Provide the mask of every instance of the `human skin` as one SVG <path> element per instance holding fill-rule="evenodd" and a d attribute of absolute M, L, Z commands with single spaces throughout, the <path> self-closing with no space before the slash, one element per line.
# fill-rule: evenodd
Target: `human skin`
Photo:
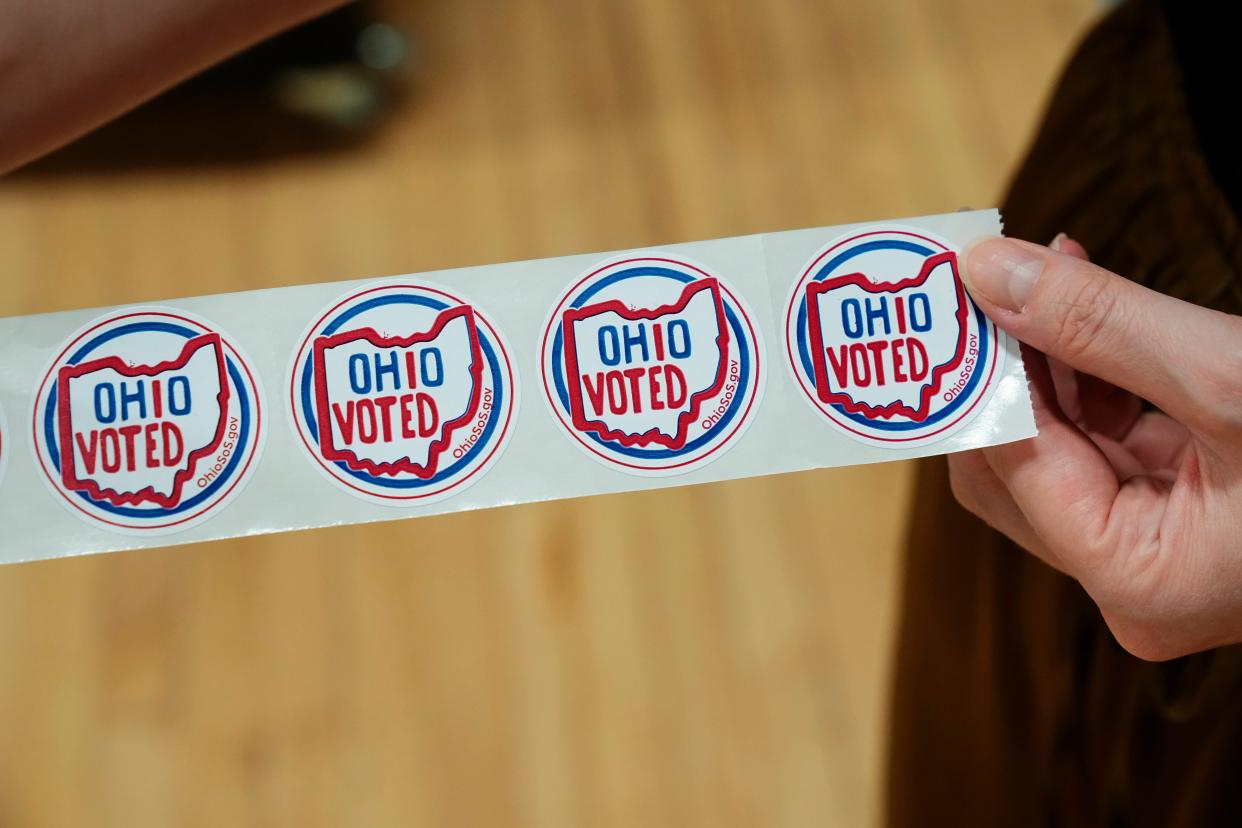
<path fill-rule="evenodd" d="M 1242 640 L 1242 319 L 1163 296 L 1089 263 L 1081 246 L 1061 236 L 1049 247 L 994 237 L 973 243 L 962 255 L 964 281 L 981 309 L 1002 328 L 1022 342 L 1039 436 L 1026 440 L 949 456 L 953 492 L 961 504 L 1045 562 L 1078 580 L 1094 600 L 1118 642 L 1131 653 L 1147 660 L 1163 660 Z"/>
<path fill-rule="evenodd" d="M 87 132 L 202 69 L 270 35 L 341 4 L 340 0 L 85 0 L 0 0 L 0 175 Z"/>

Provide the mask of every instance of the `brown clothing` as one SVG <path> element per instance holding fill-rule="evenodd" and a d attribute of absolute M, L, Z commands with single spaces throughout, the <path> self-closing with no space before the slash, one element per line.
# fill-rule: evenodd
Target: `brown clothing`
<path fill-rule="evenodd" d="M 1230 647 L 1157 665 L 1133 658 L 1118 646 L 1078 583 L 1052 570 L 958 507 L 951 496 L 945 463 L 925 460 L 920 469 L 908 555 L 896 677 L 889 781 L 889 821 L 893 826 L 969 825 L 1242 825 L 1242 647 Z M 1234 313 L 1242 313 L 1242 239 L 1237 218 L 1200 147 L 1164 11 L 1156 2 L 1134 2 L 1121 7 L 1088 36 L 1064 74 L 1028 157 L 1018 173 L 1003 207 L 1006 234 L 1046 243 L 1062 230 L 1080 242 L 1100 265 L 1179 298 Z"/>

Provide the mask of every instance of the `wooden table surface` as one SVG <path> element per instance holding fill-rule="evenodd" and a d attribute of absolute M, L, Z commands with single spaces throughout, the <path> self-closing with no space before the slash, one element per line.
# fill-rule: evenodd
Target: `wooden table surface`
<path fill-rule="evenodd" d="M 392 523 L 0 568 L 0 826 L 787 826 L 876 824 L 880 817 L 886 698 L 910 467 L 890 464 Z M 414 92 L 380 136 L 354 150 L 248 164 L 21 175 L 0 182 L 0 316 L 591 251 L 993 205 L 1025 144 L 1060 63 L 1095 11 L 1090 1 L 908 0 L 637 0 L 494 0 L 423 3 L 393 9 L 420 41 L 421 65 Z"/>

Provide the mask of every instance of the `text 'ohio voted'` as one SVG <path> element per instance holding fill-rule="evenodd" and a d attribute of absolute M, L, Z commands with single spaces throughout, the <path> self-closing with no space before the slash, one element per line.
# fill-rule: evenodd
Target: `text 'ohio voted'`
<path fill-rule="evenodd" d="M 178 358 L 155 366 L 129 365 L 113 356 L 60 368 L 58 380 L 61 412 L 60 441 L 65 457 L 61 470 L 66 487 L 119 505 L 149 502 L 170 508 L 180 502 L 185 483 L 195 475 L 197 461 L 217 450 L 238 424 L 227 416 L 229 391 L 220 336 L 213 333 L 188 340 Z"/>
<path fill-rule="evenodd" d="M 480 379 L 483 363 L 473 310 L 468 306 L 458 306 L 439 313 L 431 329 L 404 337 L 384 337 L 370 327 L 316 339 L 314 347 L 321 446 L 325 459 L 343 461 L 351 468 L 378 474 L 405 472 L 426 478 L 435 474 L 441 454 L 448 448 L 458 430 L 467 427 L 481 406 L 483 391 Z"/>
<path fill-rule="evenodd" d="M 616 300 L 567 311 L 563 324 L 574 425 L 628 445 L 658 444 L 677 449 L 685 444 L 688 426 L 698 418 L 704 403 L 720 392 L 730 374 L 737 375 L 738 363 L 729 359 L 728 334 L 719 286 L 715 279 L 704 279 L 687 285 L 676 303 L 648 311 L 631 309 Z"/>
<path fill-rule="evenodd" d="M 262 390 L 248 361 L 232 340 L 207 320 L 159 308 L 133 308 L 107 316 L 90 323 L 69 340 L 45 372 L 36 391 L 32 427 L 36 460 L 46 483 L 74 514 L 102 528 L 133 534 L 177 532 L 221 512 L 251 476 L 266 433 Z"/>
<path fill-rule="evenodd" d="M 546 322 L 539 363 L 547 402 L 566 435 L 593 459 L 631 474 L 665 475 L 686 473 L 713 461 L 735 445 L 755 415 L 765 379 L 761 341 L 752 314 L 734 288 L 706 266 L 666 254 L 655 253 L 604 262 L 590 269 L 564 293 Z"/>
<path fill-rule="evenodd" d="M 968 311 L 965 294 L 956 275 L 956 256 L 950 252 L 926 258 L 919 273 L 909 279 L 887 285 L 876 285 L 859 273 L 807 285 L 807 304 L 816 389 L 824 403 L 839 403 L 847 410 L 877 417 L 898 414 L 916 421 L 927 418 L 931 396 L 938 391 L 941 377 L 960 363 L 966 351 L 968 333 L 964 324 Z"/>
<path fill-rule="evenodd" d="M 868 444 L 892 448 L 940 441 L 966 426 L 991 390 L 1005 345 L 999 331 L 972 303 L 960 279 L 956 249 L 925 231 L 895 227 L 870 229 L 838 238 L 816 252 L 793 287 L 786 309 L 787 354 L 794 377 L 813 407 L 839 431 Z"/>
<path fill-rule="evenodd" d="M 450 497 L 480 479 L 497 459 L 510 433 L 518 395 L 517 379 L 503 338 L 479 306 L 439 287 L 424 283 L 391 282 L 364 286 L 333 303 L 311 324 L 294 356 L 290 380 L 289 411 L 300 442 L 315 466 L 343 491 L 381 506 L 412 506 Z"/>

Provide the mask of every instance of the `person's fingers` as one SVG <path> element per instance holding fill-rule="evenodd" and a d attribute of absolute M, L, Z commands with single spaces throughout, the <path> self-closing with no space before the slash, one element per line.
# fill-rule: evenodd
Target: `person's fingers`
<path fill-rule="evenodd" d="M 990 466 L 1004 484 L 1035 532 L 1070 573 L 1079 576 L 1083 565 L 1091 563 L 1069 556 L 1107 554 L 1102 548 L 1111 508 L 1119 490 L 1119 479 L 1108 459 L 1086 434 L 1065 419 L 1057 407 L 1047 364 L 1042 355 L 1024 345 L 1023 354 L 1031 384 L 1031 394 L 1038 434 L 1035 438 L 982 449 Z"/>
<path fill-rule="evenodd" d="M 1082 373 L 1058 359 L 1048 358 L 1048 364 L 1059 407 L 1069 420 L 1088 432 L 1119 441 L 1129 432 L 1142 412 L 1142 400 L 1135 395 L 1089 374 Z M 1080 243 L 1060 232 L 1049 245 L 1050 249 L 1084 261 L 1090 260 L 1086 251 Z"/>
<path fill-rule="evenodd" d="M 1043 559 L 1060 570 L 1060 563 L 1052 557 L 1002 482 L 991 468 L 980 449 L 947 455 L 952 492 L 959 504 L 1028 551 Z"/>
<path fill-rule="evenodd" d="M 1077 376 L 1078 401 L 1080 408 L 1080 416 L 1076 421 L 1083 428 L 1118 439 L 1128 433 L 1143 412 L 1143 401 L 1137 396 L 1126 390 L 1093 376 L 1079 372 Z"/>
<path fill-rule="evenodd" d="M 1184 458 L 1191 439 L 1189 431 L 1182 424 L 1159 412 L 1148 412 L 1141 415 L 1119 442 L 1153 475 L 1166 477 L 1176 473 Z"/>
<path fill-rule="evenodd" d="M 1160 412 L 1144 412 L 1141 400 L 1133 394 L 1089 375 L 1080 373 L 1058 360 L 1049 358 L 1047 362 L 1057 404 L 1066 418 L 1080 428 L 1108 458 L 1120 481 L 1148 473 L 1165 478 L 1174 473 L 1191 434 L 1184 426 Z"/>
<path fill-rule="evenodd" d="M 1095 377 L 1079 372 L 1059 360 L 1048 358 L 1048 366 L 1058 406 L 1067 418 L 1084 430 L 1118 440 L 1126 435 L 1142 413 L 1142 400 L 1133 394 Z"/>
<path fill-rule="evenodd" d="M 1242 371 L 1242 320 L 1160 295 L 1074 256 L 1034 244 L 1005 238 L 979 240 L 963 253 L 963 277 L 970 292 L 985 313 L 1014 337 L 1069 365 L 1139 395 L 1186 424 L 1211 430 L 1219 424 L 1222 414 L 1236 418 L 1232 410 L 1242 403 L 1242 386 L 1236 374 Z"/>
<path fill-rule="evenodd" d="M 1087 252 L 1083 245 L 1077 241 L 1069 237 L 1066 233 L 1062 232 L 1057 235 L 1049 245 L 1051 249 L 1082 260 L 1090 260 Z"/>

